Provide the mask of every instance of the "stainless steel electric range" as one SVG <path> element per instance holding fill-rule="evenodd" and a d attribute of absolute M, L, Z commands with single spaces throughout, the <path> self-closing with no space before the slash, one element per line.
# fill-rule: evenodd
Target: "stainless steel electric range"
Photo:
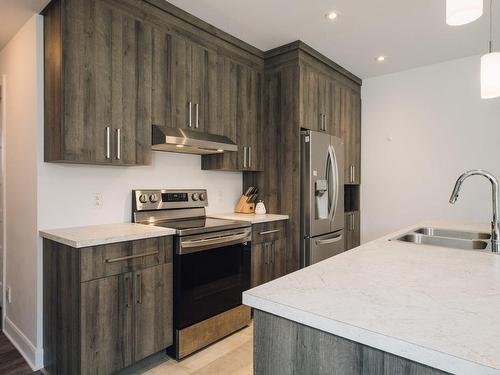
<path fill-rule="evenodd" d="M 250 309 L 242 304 L 242 292 L 250 288 L 251 238 L 251 224 L 247 222 L 212 218 L 207 217 L 205 208 L 208 204 L 207 192 L 203 189 L 173 190 L 133 190 L 133 221 L 137 223 L 172 228 L 176 230 L 174 238 L 174 278 L 173 283 L 174 305 L 174 346 L 168 351 L 178 359 L 182 358 L 220 339 L 250 323 Z"/>

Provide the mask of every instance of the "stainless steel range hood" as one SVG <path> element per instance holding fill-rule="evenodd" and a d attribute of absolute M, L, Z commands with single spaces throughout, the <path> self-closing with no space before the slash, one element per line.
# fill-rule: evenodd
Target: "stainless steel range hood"
<path fill-rule="evenodd" d="M 152 149 L 158 151 L 163 151 L 204 155 L 205 154 L 216 154 L 226 152 L 233 152 L 238 150 L 237 145 L 227 137 L 192 130 L 153 125 L 152 128 Z"/>

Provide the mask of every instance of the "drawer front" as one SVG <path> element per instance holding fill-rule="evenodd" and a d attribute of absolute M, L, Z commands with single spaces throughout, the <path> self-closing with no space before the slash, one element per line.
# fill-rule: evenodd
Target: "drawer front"
<path fill-rule="evenodd" d="M 267 242 L 286 237 L 286 219 L 281 221 L 277 221 L 258 224 L 254 224 L 252 227 L 252 244 L 258 244 Z"/>
<path fill-rule="evenodd" d="M 173 240 L 171 236 L 109 244 L 85 248 L 81 250 L 81 281 L 88 281 L 103 277 L 111 276 L 155 266 L 166 263 L 172 262 L 172 256 Z"/>

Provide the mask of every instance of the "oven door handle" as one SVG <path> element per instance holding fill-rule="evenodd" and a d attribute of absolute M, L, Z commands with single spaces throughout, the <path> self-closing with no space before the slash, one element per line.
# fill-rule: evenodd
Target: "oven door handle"
<path fill-rule="evenodd" d="M 184 254 L 208 250 L 217 246 L 234 244 L 236 243 L 250 241 L 251 230 L 248 230 L 243 232 L 232 234 L 203 239 L 189 240 L 181 240 L 180 253 L 181 255 Z"/>

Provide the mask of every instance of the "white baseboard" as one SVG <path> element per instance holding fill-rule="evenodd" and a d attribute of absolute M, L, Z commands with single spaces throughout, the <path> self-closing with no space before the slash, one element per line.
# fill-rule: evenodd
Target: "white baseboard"
<path fill-rule="evenodd" d="M 43 349 L 37 349 L 33 344 L 6 315 L 5 317 L 3 331 L 5 335 L 11 342 L 24 358 L 33 371 L 37 371 L 43 367 Z"/>

